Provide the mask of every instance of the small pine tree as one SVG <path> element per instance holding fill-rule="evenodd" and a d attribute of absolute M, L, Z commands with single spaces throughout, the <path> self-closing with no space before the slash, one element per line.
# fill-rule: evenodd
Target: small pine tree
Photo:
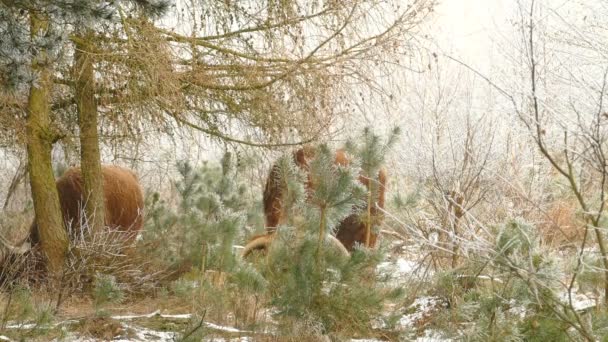
<path fill-rule="evenodd" d="M 347 151 L 354 155 L 356 159 L 360 161 L 360 177 L 366 180 L 368 185 L 365 198 L 366 210 L 363 214 L 361 220 L 366 224 L 366 238 L 365 245 L 370 246 L 370 233 L 378 234 L 378 232 L 371 232 L 372 227 L 377 227 L 374 224 L 382 214 L 374 209 L 375 205 L 373 199 L 378 198 L 381 183 L 378 178 L 379 172 L 385 162 L 387 154 L 397 141 L 400 134 L 400 128 L 395 127 L 384 144 L 381 140 L 381 137 L 373 133 L 370 128 L 365 128 L 360 141 L 351 140 L 347 141 L 345 148 Z"/>
<path fill-rule="evenodd" d="M 114 303 L 119 303 L 123 301 L 125 296 L 124 292 L 120 286 L 117 282 L 115 277 L 111 275 L 101 274 L 96 274 L 94 281 L 93 295 L 95 308 L 98 315 L 103 315 L 102 309 L 105 304 Z"/>
<path fill-rule="evenodd" d="M 352 334 L 370 332 L 372 320 L 380 316 L 384 300 L 401 295 L 401 290 L 386 289 L 375 281 L 375 267 L 384 257 L 384 249 L 371 250 L 357 248 L 348 259 L 327 243 L 329 234 L 335 234 L 335 230 L 343 219 L 354 213 L 365 215 L 366 202 L 370 203 L 369 196 L 377 195 L 378 188 L 371 186 L 368 191 L 359 180 L 360 174 L 377 183 L 377 175 L 389 147 L 393 145 L 396 133 L 392 135 L 387 144 L 382 145 L 380 139 L 367 130 L 361 142 L 349 144 L 348 149 L 354 156 L 348 166 L 334 164 L 335 153 L 326 145 L 320 146 L 308 168 L 308 180 L 313 186 L 304 200 L 302 175 L 289 157 L 282 158 L 278 164 L 280 172 L 285 176 L 286 192 L 292 196 L 287 201 L 289 224 L 279 228 L 278 234 L 269 250 L 267 268 L 261 270 L 268 281 L 272 303 L 279 311 L 279 317 L 286 318 L 281 322 L 305 321 L 321 328 L 321 333 L 337 332 Z M 373 219 L 367 215 L 368 223 Z M 291 202 L 296 204 L 289 209 Z"/>
<path fill-rule="evenodd" d="M 576 320 L 568 310 L 564 310 L 557 295 L 561 280 L 555 259 L 544 247 L 541 243 L 535 227 L 520 219 L 513 219 L 495 227 L 493 233 L 495 244 L 482 253 L 470 255 L 469 259 L 457 269 L 439 274 L 435 288 L 440 296 L 446 296 L 452 304 L 448 312 L 438 315 L 435 320 L 440 325 L 453 324 L 445 330 L 453 330 L 454 324 L 465 322 L 473 323 L 464 333 L 473 340 L 549 340 L 554 341 L 569 340 L 567 330 Z M 480 274 L 492 275 L 490 280 Z M 564 317 L 568 318 L 569 322 L 564 321 Z"/>
<path fill-rule="evenodd" d="M 309 175 L 310 182 L 314 185 L 314 190 L 310 195 L 303 208 L 305 227 L 305 231 L 314 236 L 318 236 L 316 248 L 317 267 L 322 268 L 321 264 L 323 247 L 329 234 L 333 234 L 340 222 L 352 213 L 353 208 L 361 206 L 361 199 L 365 191 L 363 187 L 357 180 L 358 166 L 354 163 L 347 166 L 334 165 L 334 155 L 327 145 L 320 145 L 314 159 L 310 164 Z"/>
<path fill-rule="evenodd" d="M 261 225 L 261 208 L 250 204 L 255 203 L 245 182 L 241 181 L 241 173 L 246 165 L 237 165 L 231 153 L 225 153 L 220 166 L 205 163 L 197 169 L 187 162 L 182 162 L 176 165 L 181 179 L 174 184 L 179 196 L 179 203 L 176 209 L 171 209 L 165 201 L 161 200 L 158 194 L 153 194 L 149 200 L 148 211 L 144 241 L 162 241 L 166 246 L 157 252 L 162 253 L 162 258 L 172 263 L 190 263 L 198 269 L 213 269 L 223 271 L 233 270 L 237 262 L 232 247 L 236 241 L 243 238 L 245 225 Z"/>

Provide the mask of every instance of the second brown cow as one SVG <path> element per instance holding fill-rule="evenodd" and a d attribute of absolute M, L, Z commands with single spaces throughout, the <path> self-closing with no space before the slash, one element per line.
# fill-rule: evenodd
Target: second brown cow
<path fill-rule="evenodd" d="M 266 225 L 266 234 L 253 237 L 244 249 L 243 255 L 247 256 L 252 250 L 266 248 L 273 239 L 276 228 L 287 221 L 287 209 L 284 204 L 285 181 L 280 177 L 279 166 L 275 163 L 272 168 L 266 183 L 263 198 L 264 210 Z M 354 213 L 341 221 L 337 229 L 335 237 L 341 244 L 346 251 L 351 251 L 357 243 L 365 245 L 367 232 L 366 225 L 360 214 Z M 359 181 L 369 189 L 370 182 L 377 182 L 377 198 L 372 199 L 370 208 L 363 208 L 369 211 L 373 218 L 372 225 L 377 225 L 381 223 L 382 215 L 381 211 L 384 207 L 387 176 L 385 169 L 380 169 L 377 180 L 371 180 L 363 176 L 359 176 Z M 296 165 L 307 173 L 309 169 L 309 163 L 315 156 L 317 148 L 308 146 L 293 152 L 293 158 Z M 334 163 L 345 167 L 350 162 L 344 150 L 337 150 L 335 156 Z M 372 229 L 369 239 L 369 247 L 375 247 L 377 236 Z M 306 185 L 307 190 L 311 190 L 313 186 L 309 180 Z"/>

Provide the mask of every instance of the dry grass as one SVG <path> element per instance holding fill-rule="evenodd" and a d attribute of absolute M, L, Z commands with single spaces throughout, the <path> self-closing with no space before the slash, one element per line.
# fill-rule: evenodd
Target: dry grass
<path fill-rule="evenodd" d="M 15 244 L 23 240 L 28 235 L 31 224 L 33 220 L 33 213 L 26 211 L 2 211 L 0 214 L 0 234 L 9 241 Z"/>
<path fill-rule="evenodd" d="M 86 335 L 101 340 L 111 340 L 119 336 L 125 337 L 129 337 L 128 332 L 120 322 L 107 317 L 95 317 L 81 320 L 78 325 L 77 330 Z"/>
<path fill-rule="evenodd" d="M 539 231 L 545 243 L 557 249 L 570 246 L 574 243 L 582 240 L 584 231 L 584 227 L 578 214 L 578 206 L 574 201 L 564 200 L 558 200 L 549 204 L 548 208 L 542 218 L 538 226 Z"/>
<path fill-rule="evenodd" d="M 121 303 L 113 304 L 108 304 L 104 306 L 105 313 L 112 316 L 117 315 L 144 315 L 159 311 L 164 314 L 183 314 L 193 312 L 193 304 L 191 299 L 174 296 L 148 296 L 144 298 L 128 298 Z M 88 295 L 74 295 L 67 299 L 61 307 L 56 316 L 58 320 L 79 319 L 85 317 L 94 317 L 97 313 L 94 307 L 94 301 L 92 297 Z M 37 296 L 43 296 L 42 293 Z"/>

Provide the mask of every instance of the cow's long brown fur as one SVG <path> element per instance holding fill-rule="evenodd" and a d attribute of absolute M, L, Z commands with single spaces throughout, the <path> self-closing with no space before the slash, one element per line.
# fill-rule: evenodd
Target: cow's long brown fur
<path fill-rule="evenodd" d="M 134 239 L 143 226 L 144 197 L 136 175 L 130 170 L 117 166 L 103 166 L 102 171 L 104 183 L 105 225 L 110 229 L 125 233 L 125 238 L 128 242 Z M 83 180 L 80 168 L 69 168 L 56 182 L 60 200 L 64 222 L 71 233 L 70 239 L 72 240 L 78 237 L 82 232 L 81 222 L 85 221 L 81 217 L 86 199 L 83 195 Z M 38 228 L 35 220 L 31 229 L 30 240 L 33 246 L 39 242 Z"/>
<path fill-rule="evenodd" d="M 264 245 L 271 242 L 277 226 L 285 222 L 286 218 L 285 208 L 283 204 L 283 192 L 285 188 L 284 180 L 281 177 L 279 165 L 275 164 L 272 168 L 266 183 L 263 199 L 267 233 L 263 235 L 255 235 L 247 245 L 254 248 L 264 248 Z M 353 249 L 356 243 L 364 244 L 366 231 L 365 227 L 365 223 L 361 220 L 359 215 L 353 214 L 342 221 L 339 226 L 336 233 L 336 238 L 350 251 Z M 380 208 L 384 208 L 385 195 L 387 179 L 387 175 L 385 170 L 381 169 L 378 174 L 378 197 L 373 200 L 371 211 L 372 217 L 376 218 L 373 224 L 377 225 L 382 216 L 375 204 Z M 308 174 L 309 163 L 314 157 L 316 151 L 314 147 L 307 146 L 293 152 L 294 163 Z M 334 163 L 338 165 L 347 166 L 350 162 L 344 150 L 338 150 L 336 153 Z M 370 237 L 370 247 L 375 246 L 377 235 L 373 232 Z M 369 188 L 369 181 L 366 177 L 360 176 L 359 181 Z M 310 191 L 313 187 L 309 176 L 306 182 L 306 189 Z M 245 249 L 245 253 L 250 252 Z"/>

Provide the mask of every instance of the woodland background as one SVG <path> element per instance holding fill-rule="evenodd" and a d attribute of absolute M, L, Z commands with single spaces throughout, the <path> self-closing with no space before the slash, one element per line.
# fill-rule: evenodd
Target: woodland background
<path fill-rule="evenodd" d="M 248 338 L 258 340 L 347 339 L 413 340 L 417 338 L 488 340 L 602 340 L 608 333 L 608 251 L 605 246 L 607 171 L 606 85 L 608 74 L 608 7 L 604 1 L 518 1 L 513 4 L 495 2 L 484 41 L 473 33 L 464 50 L 445 41 L 449 25 L 469 25 L 449 12 L 463 9 L 453 3 L 430 0 L 392 1 L 366 0 L 332 1 L 178 1 L 0 0 L 0 223 L 3 235 L 13 242 L 24 236 L 35 212 L 52 238 L 45 248 L 54 273 L 71 275 L 69 280 L 40 288 L 22 284 L 2 290 L 2 331 L 12 339 L 137 337 L 141 329 L 172 332 L 171 339 Z M 242 263 L 234 246 L 243 245 L 252 234 L 262 231 L 261 194 L 270 164 L 279 157 L 303 144 L 327 143 L 337 149 L 348 140 L 358 146 L 380 146 L 391 139 L 395 125 L 402 132 L 382 157 L 390 176 L 382 246 L 373 251 L 361 250 L 348 263 L 328 254 L 328 273 L 311 266 L 279 264 L 285 272 L 272 272 L 262 259 Z M 146 192 L 146 224 L 137 248 L 143 259 L 113 260 L 114 268 L 86 262 L 98 254 L 70 256 L 57 207 L 33 203 L 51 203 L 46 191 L 69 165 L 81 165 L 92 181 L 86 212 L 99 211 L 98 171 L 100 163 L 124 165 L 136 171 Z M 148 313 L 159 309 L 165 314 L 190 314 L 185 318 L 146 316 L 135 327 L 115 316 L 126 312 Z M 295 259 L 288 244 L 274 255 L 275 261 Z M 465 3 L 477 14 L 490 5 Z M 180 270 L 178 279 L 154 277 Z M 94 279 L 88 286 L 77 281 L 84 274 Z M 210 323 L 235 327 L 234 331 L 214 328 Z M 454 38 L 454 42 L 468 42 L 467 34 Z M 111 253 L 111 247 L 99 245 L 97 251 Z M 92 231 L 104 223 L 91 220 Z"/>

